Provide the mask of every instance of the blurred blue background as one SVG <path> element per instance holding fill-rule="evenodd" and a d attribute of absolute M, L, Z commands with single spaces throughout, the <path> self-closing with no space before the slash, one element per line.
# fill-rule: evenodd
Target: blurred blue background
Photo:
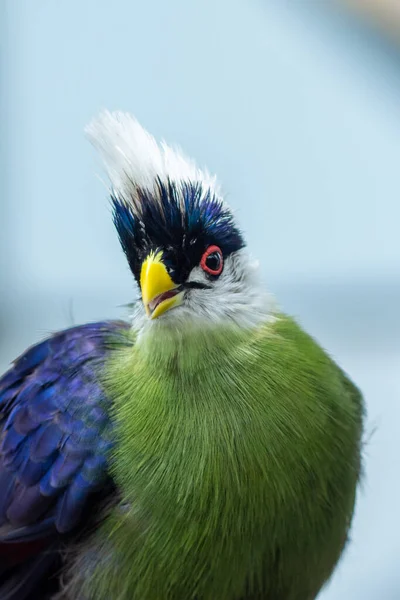
<path fill-rule="evenodd" d="M 366 449 L 366 477 L 358 502 L 351 543 L 332 581 L 321 594 L 321 600 L 394 600 L 400 598 L 399 442 L 400 274 L 399 198 L 400 116 L 400 50 L 329 3 L 240 0 L 152 0 L 145 2 L 126 0 L 4 0 L 0 3 L 1 101 L 0 367 L 4 368 L 17 353 L 49 332 L 88 320 L 126 315 L 121 305 L 133 299 L 134 286 L 112 226 L 105 188 L 95 174 L 102 171 L 81 131 L 88 120 L 102 108 L 130 110 L 155 135 L 176 143 L 220 176 L 229 202 L 236 208 L 253 253 L 260 258 L 265 282 L 287 312 L 293 313 L 351 375 L 365 393 L 369 414 L 368 431 L 377 428 Z"/>

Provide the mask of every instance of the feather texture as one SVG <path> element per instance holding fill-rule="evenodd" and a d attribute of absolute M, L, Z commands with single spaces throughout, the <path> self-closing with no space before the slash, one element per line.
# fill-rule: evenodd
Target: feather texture
<path fill-rule="evenodd" d="M 114 338 L 129 325 L 121 322 L 101 322 L 73 328 L 62 332 L 31 348 L 20 357 L 0 381 L 0 405 L 2 424 L 0 452 L 0 487 L 3 491 L 0 500 L 0 524 L 6 527 L 8 534 L 10 526 L 19 527 L 32 524 L 43 518 L 48 529 L 47 515 L 51 509 L 54 526 L 62 533 L 75 526 L 90 494 L 104 484 L 107 477 L 107 457 L 112 444 L 112 425 L 109 413 L 110 403 L 103 391 L 100 380 L 101 370 Z"/>
<path fill-rule="evenodd" d="M 205 190 L 209 190 L 216 196 L 221 197 L 219 186 L 215 177 L 210 175 L 205 169 L 201 170 L 195 165 L 194 161 L 188 158 L 177 148 L 173 148 L 164 142 L 158 144 L 154 137 L 147 132 L 132 115 L 126 113 L 104 111 L 86 127 L 86 133 L 89 139 L 99 152 L 102 158 L 115 195 L 120 199 L 130 204 L 133 210 L 140 208 L 140 204 L 144 199 L 136 195 L 136 189 L 141 188 L 152 192 L 159 180 L 165 184 L 169 181 L 176 183 L 185 181 L 193 185 L 200 184 Z"/>
<path fill-rule="evenodd" d="M 216 600 L 261 599 L 266 600 L 312 600 L 330 575 L 344 547 L 354 507 L 356 485 L 360 474 L 360 445 L 362 429 L 362 401 L 359 392 L 317 344 L 289 318 L 281 314 L 275 321 L 250 331 L 218 327 L 178 330 L 158 329 L 155 336 L 150 330 L 135 346 L 116 355 L 109 366 L 106 390 L 116 404 L 116 442 L 112 471 L 128 510 L 115 510 L 74 564 L 69 599 L 83 587 L 88 598 L 99 600 L 104 598 Z M 97 561 L 89 570 L 87 566 L 94 555 Z"/>

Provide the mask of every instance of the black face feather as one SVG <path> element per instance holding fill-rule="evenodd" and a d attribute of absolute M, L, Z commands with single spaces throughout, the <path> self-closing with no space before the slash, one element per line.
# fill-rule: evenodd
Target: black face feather
<path fill-rule="evenodd" d="M 225 258 L 245 245 L 242 235 L 234 223 L 231 211 L 209 190 L 205 191 L 200 183 L 183 182 L 175 183 L 169 180 L 165 183 L 158 179 L 153 192 L 137 187 L 135 191 L 135 198 L 131 206 L 112 196 L 114 222 L 117 229 L 121 244 L 135 278 L 139 281 L 141 265 L 151 251 L 163 251 L 163 261 L 175 283 L 180 284 L 184 283 L 192 269 L 199 265 L 204 251 L 211 245 L 219 246 Z"/>

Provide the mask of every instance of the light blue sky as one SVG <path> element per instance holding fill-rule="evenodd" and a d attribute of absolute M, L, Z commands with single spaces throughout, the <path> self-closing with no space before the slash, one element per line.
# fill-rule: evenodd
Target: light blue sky
<path fill-rule="evenodd" d="M 327 20 L 287 8 L 291 3 L 235 0 L 156 1 L 142 2 L 91 0 L 79 1 L 15 0 L 7 2 L 8 48 L 6 79 L 10 190 L 16 210 L 11 222 L 21 278 L 32 277 L 37 284 L 69 288 L 72 281 L 86 285 L 106 277 L 119 285 L 122 274 L 117 243 L 109 219 L 104 191 L 93 175 L 97 167 L 82 133 L 83 126 L 101 107 L 129 109 L 155 134 L 179 143 L 202 164 L 217 172 L 243 224 L 254 252 L 264 257 L 266 275 L 276 277 L 388 274 L 400 265 L 399 225 L 400 211 L 397 195 L 398 161 L 400 146 L 399 73 L 393 61 L 385 61 L 336 20 L 329 28 Z"/>
<path fill-rule="evenodd" d="M 400 540 L 397 430 L 400 417 L 398 369 L 400 324 L 398 314 L 400 294 L 399 175 L 400 137 L 400 54 L 326 7 L 283 0 L 152 0 L 145 2 L 126 0 L 2 0 L 2 75 L 1 116 L 2 183 L 1 286 L 2 336 L 0 355 L 4 364 L 45 331 L 69 325 L 72 311 L 76 322 L 121 314 L 118 304 L 129 302 L 135 290 L 112 227 L 105 190 L 94 174 L 102 172 L 82 132 L 87 121 L 102 108 L 131 110 L 152 133 L 180 145 L 191 155 L 217 173 L 245 231 L 252 251 L 260 258 L 266 283 L 352 374 L 367 396 L 371 422 L 376 420 L 380 427 L 369 450 L 366 487 L 359 505 L 352 544 L 330 587 L 320 597 L 326 600 L 390 600 L 400 597 L 398 566 Z"/>

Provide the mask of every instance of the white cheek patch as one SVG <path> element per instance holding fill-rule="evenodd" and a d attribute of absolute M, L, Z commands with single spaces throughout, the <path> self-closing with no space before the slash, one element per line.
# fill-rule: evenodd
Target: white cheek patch
<path fill-rule="evenodd" d="M 196 267 L 194 267 L 190 273 L 188 278 L 187 281 L 191 283 L 195 283 L 193 282 L 204 284 L 212 284 L 212 282 L 200 266 Z"/>
<path fill-rule="evenodd" d="M 277 309 L 274 300 L 262 287 L 256 263 L 251 260 L 246 250 L 242 249 L 226 258 L 223 271 L 218 278 L 211 280 L 200 267 L 193 268 L 188 278 L 188 282 L 195 282 L 208 285 L 210 289 L 189 289 L 182 304 L 178 307 L 173 309 L 154 321 L 149 321 L 144 318 L 144 312 L 138 310 L 133 318 L 133 327 L 143 333 L 157 321 L 157 327 L 165 326 L 184 327 L 185 323 L 224 324 L 233 324 L 241 328 L 253 328 L 263 322 L 273 320 Z"/>

